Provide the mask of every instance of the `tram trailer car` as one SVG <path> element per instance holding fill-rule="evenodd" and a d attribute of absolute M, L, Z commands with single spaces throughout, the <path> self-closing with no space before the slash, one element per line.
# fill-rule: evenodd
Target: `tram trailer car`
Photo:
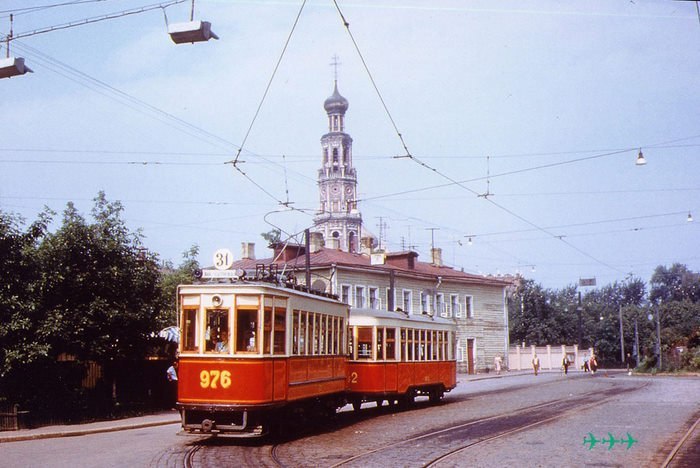
<path fill-rule="evenodd" d="M 182 285 L 178 287 L 181 333 L 177 406 L 180 411 L 183 431 L 188 433 L 252 437 L 265 435 L 278 421 L 293 419 L 301 413 L 317 416 L 334 413 L 337 408 L 346 404 L 347 329 L 349 310 L 347 305 L 337 300 L 271 284 L 257 282 L 243 283 Z"/>
<path fill-rule="evenodd" d="M 424 395 L 429 397 L 430 402 L 438 402 L 448 392 L 456 386 L 456 326 L 452 320 L 428 315 L 408 315 L 402 312 L 371 309 L 351 309 L 349 324 L 349 360 L 347 366 L 348 378 L 347 383 L 348 399 L 358 411 L 363 402 L 374 401 L 380 406 L 385 400 L 391 405 L 396 403 L 410 405 L 416 396 Z"/>

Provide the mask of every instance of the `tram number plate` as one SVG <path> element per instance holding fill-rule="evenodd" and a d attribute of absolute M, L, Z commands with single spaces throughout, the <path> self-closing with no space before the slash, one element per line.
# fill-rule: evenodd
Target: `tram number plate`
<path fill-rule="evenodd" d="M 202 370 L 200 373 L 200 386 L 203 388 L 207 388 L 216 389 L 220 387 L 226 389 L 232 384 L 230 371 L 224 370 L 225 371 L 215 370 Z"/>

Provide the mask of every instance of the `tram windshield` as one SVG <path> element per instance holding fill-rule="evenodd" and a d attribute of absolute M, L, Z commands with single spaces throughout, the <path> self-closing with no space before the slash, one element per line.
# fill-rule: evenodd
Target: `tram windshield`
<path fill-rule="evenodd" d="M 219 352 L 224 353 L 229 351 L 228 337 L 229 335 L 229 321 L 227 309 L 209 309 L 206 311 L 205 346 L 205 351 L 210 352 Z"/>
<path fill-rule="evenodd" d="M 258 348 L 258 343 L 256 331 L 258 327 L 258 313 L 257 309 L 250 309 L 250 310 L 239 308 L 237 311 L 237 319 L 236 328 L 237 332 L 236 343 L 236 352 L 257 352 Z"/>

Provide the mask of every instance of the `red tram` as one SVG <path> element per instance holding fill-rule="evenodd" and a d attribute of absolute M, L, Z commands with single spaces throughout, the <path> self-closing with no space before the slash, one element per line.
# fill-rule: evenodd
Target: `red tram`
<path fill-rule="evenodd" d="M 455 335 L 454 321 L 425 315 L 407 315 L 402 312 L 370 309 L 352 309 L 349 322 L 350 328 L 350 354 L 347 366 L 348 378 L 348 397 L 355 410 L 359 410 L 362 401 L 376 401 L 379 406 L 385 400 L 391 403 L 411 404 L 417 395 L 427 395 L 432 403 L 439 401 L 445 393 L 456 386 Z"/>
<path fill-rule="evenodd" d="M 252 437 L 264 435 L 279 421 L 294 421 L 301 414 L 313 417 L 334 414 L 337 409 L 351 401 L 357 409 L 363 401 L 412 401 L 415 395 L 426 394 L 434 402 L 455 386 L 454 324 L 446 320 L 424 316 L 408 317 L 401 313 L 372 310 L 353 310 L 333 297 L 259 281 L 239 281 L 232 283 L 208 283 L 178 286 L 181 335 L 179 354 L 178 406 L 183 430 L 188 433 Z"/>

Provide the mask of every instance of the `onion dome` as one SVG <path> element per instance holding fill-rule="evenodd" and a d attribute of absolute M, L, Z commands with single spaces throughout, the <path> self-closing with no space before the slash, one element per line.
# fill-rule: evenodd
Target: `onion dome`
<path fill-rule="evenodd" d="M 339 94 L 337 87 L 337 80 L 335 83 L 333 95 L 325 100 L 324 104 L 324 108 L 328 114 L 339 114 L 343 115 L 347 110 L 349 106 L 348 100 Z"/>

